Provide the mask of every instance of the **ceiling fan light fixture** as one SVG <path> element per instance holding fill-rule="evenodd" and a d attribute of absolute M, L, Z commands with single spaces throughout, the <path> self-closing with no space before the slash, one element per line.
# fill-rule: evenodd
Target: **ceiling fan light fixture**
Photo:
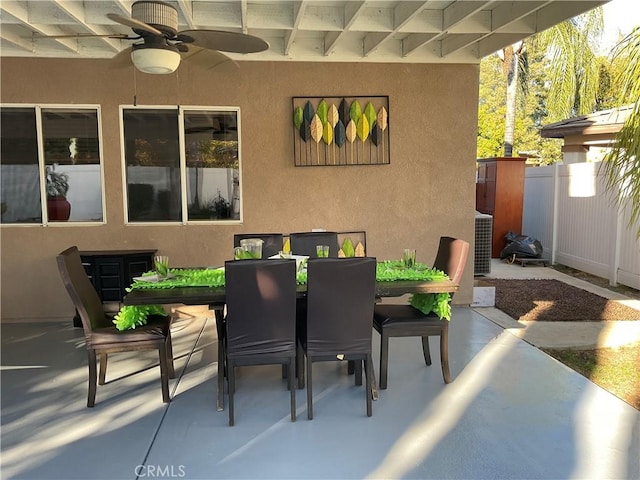
<path fill-rule="evenodd" d="M 153 74 L 166 74 L 173 73 L 179 66 L 181 58 L 177 48 L 171 46 L 157 47 L 159 46 L 149 47 L 142 45 L 138 48 L 134 47 L 131 53 L 131 58 L 134 65 L 137 69 L 144 73 Z"/>

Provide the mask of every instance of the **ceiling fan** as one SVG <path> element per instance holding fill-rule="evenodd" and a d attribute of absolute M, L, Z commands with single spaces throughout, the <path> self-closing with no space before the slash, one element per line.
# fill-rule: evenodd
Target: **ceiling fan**
<path fill-rule="evenodd" d="M 131 18 L 111 13 L 107 14 L 108 18 L 123 25 L 131 27 L 136 36 L 120 34 L 110 35 L 70 35 L 74 37 L 88 36 L 92 37 L 100 36 L 125 40 L 142 40 L 142 43 L 136 43 L 122 53 L 130 53 L 131 60 L 136 68 L 144 73 L 155 74 L 166 74 L 174 72 L 180 64 L 181 56 L 198 49 L 212 50 L 227 59 L 229 58 L 218 52 L 253 53 L 263 51 L 269 48 L 269 44 L 260 38 L 247 34 L 216 30 L 192 30 L 178 31 L 178 13 L 176 8 L 167 2 L 156 0 L 138 0 L 132 4 Z"/>

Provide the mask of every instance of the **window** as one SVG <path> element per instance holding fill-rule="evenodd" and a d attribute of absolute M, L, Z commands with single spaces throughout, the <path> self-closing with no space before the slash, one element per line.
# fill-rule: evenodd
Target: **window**
<path fill-rule="evenodd" d="M 50 224 L 64 222 L 102 222 L 104 217 L 103 200 L 101 152 L 99 138 L 99 107 L 55 107 L 1 106 L 0 111 L 1 156 L 0 163 L 2 224 Z"/>
<path fill-rule="evenodd" d="M 127 216 L 129 222 L 183 222 L 238 221 L 241 217 L 239 134 L 239 108 L 206 107 L 170 108 L 136 108 L 122 108 L 124 157 L 126 174 Z"/>

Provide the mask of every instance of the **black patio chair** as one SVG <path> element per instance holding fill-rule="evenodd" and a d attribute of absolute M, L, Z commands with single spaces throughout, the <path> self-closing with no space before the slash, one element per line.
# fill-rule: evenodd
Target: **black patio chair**
<path fill-rule="evenodd" d="M 94 287 L 91 283 L 84 269 L 77 246 L 73 246 L 57 255 L 57 265 L 64 285 L 81 319 L 85 337 L 85 342 L 88 355 L 89 381 L 87 407 L 93 407 L 95 403 L 97 384 L 103 385 L 105 381 L 108 353 L 158 349 L 163 402 L 170 402 L 168 379 L 175 376 L 174 370 L 170 326 L 171 318 L 167 316 L 153 316 L 149 318 L 147 325 L 137 327 L 133 330 L 118 331 L 113 323 L 112 318 L 106 315 L 101 301 Z M 97 378 L 97 353 L 100 357 L 100 367 L 99 378 Z"/>
<path fill-rule="evenodd" d="M 329 258 L 337 258 L 339 249 L 338 242 L 338 236 L 337 232 L 299 232 L 290 234 L 290 245 L 292 253 L 298 255 L 306 255 L 312 258 L 316 258 L 316 245 L 329 245 Z"/>
<path fill-rule="evenodd" d="M 373 325 L 381 336 L 379 389 L 387 389 L 388 361 L 388 351 L 389 337 L 399 337 L 418 336 L 422 337 L 423 355 L 427 366 L 431 364 L 429 345 L 429 336 L 440 336 L 440 353 L 443 378 L 445 383 L 451 383 L 448 356 L 448 334 L 449 320 L 441 319 L 433 313 L 426 315 L 410 305 L 378 304 L 374 308 Z M 441 237 L 433 268 L 444 271 L 454 283 L 459 284 L 468 257 L 469 243 L 463 240 L 449 237 Z"/>
<path fill-rule="evenodd" d="M 291 420 L 296 421 L 295 390 L 294 380 L 296 348 L 296 264 L 294 259 L 277 260 L 245 260 L 241 262 L 229 261 L 225 262 L 226 292 L 225 345 L 229 398 L 229 426 L 234 424 L 235 366 L 282 364 L 288 366 L 288 383 L 290 391 Z"/>
<path fill-rule="evenodd" d="M 372 381 L 373 377 L 372 356 L 372 334 L 371 321 L 375 299 L 376 277 L 376 259 L 371 257 L 338 259 L 310 259 L 308 263 L 307 300 L 307 322 L 301 324 L 298 333 L 298 363 L 299 385 L 304 383 L 304 359 L 306 355 L 307 399 L 308 418 L 313 419 L 312 365 L 316 361 L 354 361 L 356 366 L 355 385 L 362 385 L 362 364 L 364 363 L 366 379 L 366 408 L 367 416 L 372 416 Z"/>

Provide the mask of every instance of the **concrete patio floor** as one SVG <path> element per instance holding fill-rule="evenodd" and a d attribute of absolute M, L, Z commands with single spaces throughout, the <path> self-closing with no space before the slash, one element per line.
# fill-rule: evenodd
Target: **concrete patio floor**
<path fill-rule="evenodd" d="M 133 479 L 137 478 L 352 479 L 362 478 L 477 479 L 640 479 L 640 412 L 549 356 L 514 333 L 518 328 L 504 328 L 472 308 L 454 308 L 450 332 L 450 361 L 454 381 L 446 386 L 442 380 L 437 342 L 432 338 L 433 366 L 425 367 L 419 339 L 398 337 L 390 342 L 389 389 L 381 391 L 370 418 L 365 415 L 364 387 L 356 387 L 343 365 L 328 363 L 314 367 L 314 421 L 306 420 L 306 391 L 297 391 L 298 421 L 289 421 L 289 396 L 278 366 L 240 368 L 236 396 L 236 426 L 228 427 L 228 411 L 216 412 L 216 342 L 214 321 L 205 309 L 177 308 L 179 316 L 173 327 L 176 378 L 171 381 L 172 403 L 162 404 L 156 355 L 115 354 L 110 358 L 106 385 L 98 387 L 95 409 L 86 408 L 87 370 L 82 330 L 71 327 L 71 323 L 2 324 L 2 438 L 1 475 L 3 479 Z M 374 331 L 374 367 L 378 372 L 379 337 Z"/>

